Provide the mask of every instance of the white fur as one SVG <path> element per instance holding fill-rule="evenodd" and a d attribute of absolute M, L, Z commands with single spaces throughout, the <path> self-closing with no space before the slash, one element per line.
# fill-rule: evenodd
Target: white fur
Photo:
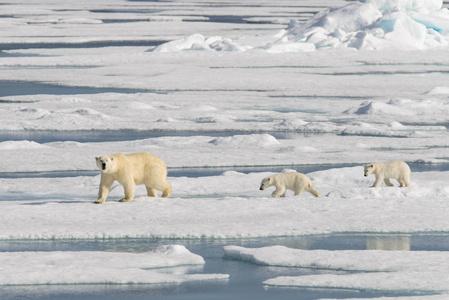
<path fill-rule="evenodd" d="M 367 176 L 371 174 L 375 175 L 376 179 L 372 187 L 378 187 L 383 180 L 387 186 L 393 186 L 389 179 L 396 179 L 399 183 L 401 187 L 410 187 L 410 176 L 411 172 L 409 166 L 405 162 L 401 161 L 392 161 L 390 162 L 379 163 L 375 163 L 369 164 L 364 166 L 364 176 Z"/>
<path fill-rule="evenodd" d="M 261 183 L 260 190 L 263 190 L 271 186 L 275 186 L 276 188 L 272 195 L 273 198 L 284 197 L 287 189 L 294 191 L 294 195 L 298 196 L 306 191 L 318 197 L 322 195 L 316 190 L 311 181 L 307 176 L 301 173 L 293 172 L 288 172 L 286 173 L 278 173 L 267 177 L 263 179 Z"/>
<path fill-rule="evenodd" d="M 131 201 L 134 199 L 135 185 L 145 184 L 148 196 L 157 197 L 157 190 L 162 191 L 162 197 L 168 197 L 171 193 L 171 187 L 170 182 L 166 181 L 167 171 L 166 165 L 162 159 L 149 153 L 136 153 L 124 155 L 119 153 L 100 157 L 96 157 L 96 165 L 101 171 L 101 179 L 98 196 L 96 203 L 104 203 L 107 197 L 113 182 L 116 180 L 123 185 L 125 197 L 119 201 L 124 202 Z"/>

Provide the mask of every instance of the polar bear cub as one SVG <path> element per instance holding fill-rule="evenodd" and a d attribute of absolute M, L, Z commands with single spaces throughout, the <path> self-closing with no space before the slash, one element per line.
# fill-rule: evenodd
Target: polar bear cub
<path fill-rule="evenodd" d="M 132 201 L 134 199 L 135 185 L 145 184 L 148 196 L 153 197 L 157 197 L 157 191 L 162 191 L 162 197 L 168 197 L 171 193 L 172 189 L 170 183 L 166 180 L 167 172 L 166 165 L 162 159 L 149 153 L 142 153 L 124 154 L 119 153 L 115 154 L 96 157 L 96 165 L 101 171 L 101 179 L 99 188 L 98 199 L 94 202 L 99 203 L 104 203 L 109 193 L 111 186 L 116 179 L 124 188 L 125 198 L 121 199 L 120 202 Z"/>
<path fill-rule="evenodd" d="M 369 164 L 364 166 L 364 175 L 365 177 L 373 173 L 375 175 L 376 179 L 372 187 L 378 187 L 382 181 L 388 186 L 393 186 L 389 179 L 396 179 L 399 183 L 401 187 L 409 187 L 411 182 L 410 177 L 411 171 L 409 167 L 405 162 L 401 161 L 389 161 L 391 162 L 375 163 Z"/>
<path fill-rule="evenodd" d="M 263 179 L 261 183 L 260 190 L 263 190 L 271 186 L 275 186 L 276 188 L 272 195 L 273 198 L 284 197 L 287 189 L 294 191 L 294 195 L 297 196 L 301 195 L 305 191 L 306 191 L 320 198 L 321 194 L 316 190 L 311 181 L 307 176 L 301 173 L 293 172 L 287 172 L 285 173 L 278 173 L 267 177 Z"/>

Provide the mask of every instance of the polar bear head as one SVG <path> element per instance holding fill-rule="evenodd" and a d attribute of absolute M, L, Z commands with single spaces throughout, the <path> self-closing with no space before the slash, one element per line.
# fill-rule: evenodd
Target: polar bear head
<path fill-rule="evenodd" d="M 116 160 L 114 160 L 114 156 L 110 155 L 105 155 L 107 156 L 96 157 L 96 164 L 99 169 L 104 173 L 108 174 L 115 173 L 116 171 L 117 163 L 116 165 Z"/>
<path fill-rule="evenodd" d="M 264 190 L 264 189 L 273 185 L 274 183 L 273 184 L 273 179 L 270 177 L 272 176 L 264 178 L 261 182 L 260 190 Z"/>
<path fill-rule="evenodd" d="M 374 164 L 367 164 L 369 165 L 365 165 L 364 168 L 364 176 L 366 177 L 372 173 L 373 173 L 373 172 L 375 168 L 374 169 Z"/>

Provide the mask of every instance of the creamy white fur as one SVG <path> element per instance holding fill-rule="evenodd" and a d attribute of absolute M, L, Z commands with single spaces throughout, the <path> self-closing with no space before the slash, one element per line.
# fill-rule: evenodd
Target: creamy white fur
<path fill-rule="evenodd" d="M 391 162 L 375 163 L 369 164 L 364 166 L 364 176 L 367 176 L 371 174 L 375 175 L 376 179 L 372 187 L 378 187 L 382 181 L 388 186 L 393 186 L 389 179 L 396 179 L 399 183 L 401 187 L 406 187 L 410 186 L 410 176 L 411 172 L 409 166 L 405 162 L 401 161 L 389 161 Z"/>
<path fill-rule="evenodd" d="M 108 195 L 113 182 L 116 180 L 123 185 L 125 197 L 119 201 L 124 202 L 131 201 L 134 199 L 135 185 L 144 184 L 146 187 L 148 196 L 153 197 L 157 197 L 157 190 L 162 191 L 162 197 L 168 197 L 171 193 L 171 187 L 170 182 L 166 181 L 167 171 L 166 165 L 162 159 L 149 153 L 145 153 L 121 154 L 119 153 L 100 157 L 96 157 L 96 165 L 101 171 L 101 179 L 98 196 L 96 203 L 104 203 Z"/>
<path fill-rule="evenodd" d="M 315 188 L 312 183 L 310 179 L 305 175 L 301 173 L 293 172 L 288 172 L 284 173 L 278 173 L 267 177 L 263 179 L 261 183 L 260 190 L 263 190 L 271 186 L 275 186 L 276 188 L 272 195 L 273 198 L 284 197 L 287 189 L 294 191 L 294 195 L 297 196 L 301 195 L 305 191 L 306 191 L 316 196 L 316 197 L 320 197 L 321 195 Z"/>

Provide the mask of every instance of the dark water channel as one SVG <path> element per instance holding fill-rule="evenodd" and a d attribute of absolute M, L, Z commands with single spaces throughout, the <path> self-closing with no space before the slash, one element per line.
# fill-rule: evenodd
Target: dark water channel
<path fill-rule="evenodd" d="M 35 95 L 39 94 L 60 95 L 94 94 L 105 93 L 125 93 L 123 94 L 144 92 L 153 93 L 160 93 L 153 90 L 136 89 L 114 88 L 104 88 L 86 87 L 66 86 L 55 84 L 37 82 L 15 81 L 0 81 L 0 97 L 24 95 Z M 80 67 L 73 66 L 73 68 L 78 68 Z"/>
<path fill-rule="evenodd" d="M 318 249 L 333 250 L 355 250 L 374 249 L 373 244 L 380 250 L 393 250 L 397 249 L 412 251 L 449 251 L 449 234 L 385 235 L 359 234 L 334 234 L 332 235 L 243 239 L 199 239 L 189 240 L 149 239 L 85 240 L 48 240 L 0 241 L 0 251 L 113 251 L 144 252 L 161 245 L 172 244 L 181 244 L 192 252 L 202 256 L 206 262 L 202 273 L 208 274 L 213 273 L 229 274 L 231 279 L 225 280 L 157 285 L 80 285 L 42 286 L 20 286 L 0 287 L 1 299 L 44 299 L 48 300 L 61 299 L 73 300 L 84 299 L 129 299 L 133 300 L 148 299 L 177 299 L 181 300 L 192 299 L 275 299 L 368 298 L 388 296 L 410 296 L 414 294 L 386 292 L 288 288 L 265 288 L 261 282 L 279 276 L 295 276 L 317 274 L 324 271 L 295 268 L 260 266 L 245 262 L 223 259 L 223 245 L 235 245 L 247 247 L 262 247 L 276 245 L 282 245 L 292 248 L 314 250 Z"/>
<path fill-rule="evenodd" d="M 277 139 L 292 139 L 310 136 L 311 135 L 325 135 L 328 133 L 313 133 L 278 131 L 257 132 L 247 131 L 188 131 L 152 130 L 144 130 L 140 131 L 134 130 L 89 130 L 67 131 L 25 130 L 27 131 L 0 131 L 0 142 L 5 141 L 15 141 L 26 140 L 41 143 L 60 142 L 71 141 L 83 143 L 90 142 L 113 142 L 137 140 L 173 136 L 181 137 L 198 136 L 225 137 L 237 135 L 258 134 L 266 133 L 271 135 Z"/>

